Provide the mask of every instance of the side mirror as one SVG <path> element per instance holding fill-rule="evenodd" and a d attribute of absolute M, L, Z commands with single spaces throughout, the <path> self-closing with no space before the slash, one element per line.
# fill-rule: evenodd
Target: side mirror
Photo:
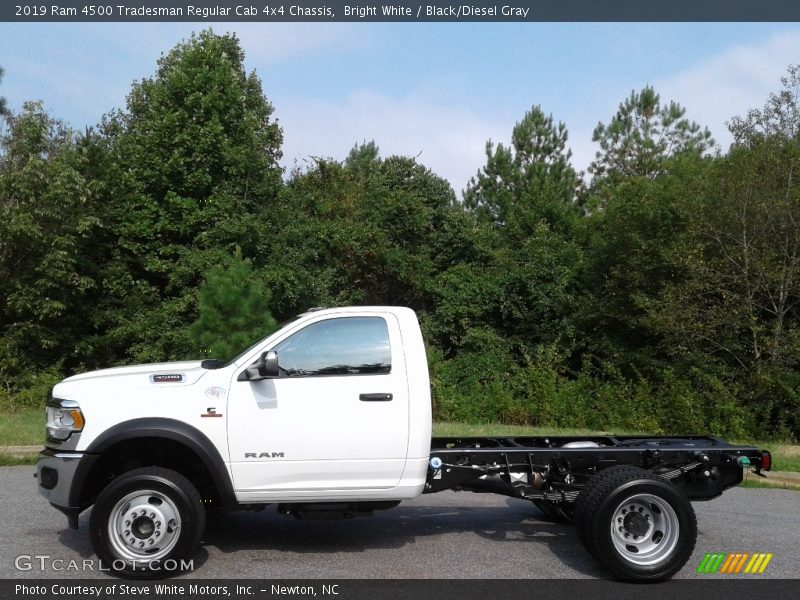
<path fill-rule="evenodd" d="M 278 362 L 278 357 L 276 351 L 269 351 L 262 354 L 256 362 L 256 363 L 246 368 L 237 379 L 240 381 L 255 381 L 270 378 L 275 378 L 279 377 L 280 373 Z"/>
<path fill-rule="evenodd" d="M 262 354 L 257 363 L 259 375 L 264 378 L 274 378 L 279 377 L 280 371 L 279 373 L 278 356 L 276 351 L 269 351 Z"/>

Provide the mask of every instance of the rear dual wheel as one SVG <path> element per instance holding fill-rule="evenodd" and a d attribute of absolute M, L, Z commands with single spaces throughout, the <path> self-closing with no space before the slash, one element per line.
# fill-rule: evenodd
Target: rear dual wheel
<path fill-rule="evenodd" d="M 697 533 L 696 518 L 690 502 L 682 490 L 670 482 L 637 467 L 618 466 L 606 469 L 590 479 L 576 503 L 576 525 L 580 539 L 589 552 L 602 563 L 616 576 L 624 579 L 657 580 L 669 578 L 683 567 L 693 552 Z"/>

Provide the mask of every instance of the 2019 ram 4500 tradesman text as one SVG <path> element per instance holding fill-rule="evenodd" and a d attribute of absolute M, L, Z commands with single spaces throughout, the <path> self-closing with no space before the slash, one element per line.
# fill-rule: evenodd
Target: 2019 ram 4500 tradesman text
<path fill-rule="evenodd" d="M 99 558 L 124 577 L 162 576 L 161 562 L 191 558 L 203 535 L 207 509 L 260 508 L 275 503 L 280 512 L 297 516 L 352 516 L 390 507 L 421 494 L 449 489 L 491 492 L 531 500 L 551 518 L 574 521 L 581 541 L 615 576 L 631 579 L 663 579 L 677 572 L 693 552 L 697 525 L 690 500 L 709 500 L 741 482 L 746 465 L 769 471 L 771 455 L 754 447 L 732 445 L 712 437 L 587 436 L 583 437 L 431 438 L 431 401 L 425 347 L 414 311 L 395 307 L 351 307 L 308 311 L 227 363 L 213 360 L 120 367 L 72 376 L 55 386 L 47 406 L 47 442 L 37 465 L 39 491 L 77 527 L 79 513 L 93 505 L 89 525 L 92 544 Z"/>

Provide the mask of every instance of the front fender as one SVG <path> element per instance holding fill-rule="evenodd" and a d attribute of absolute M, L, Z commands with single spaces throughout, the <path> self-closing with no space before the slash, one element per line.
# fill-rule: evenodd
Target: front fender
<path fill-rule="evenodd" d="M 89 445 L 85 452 L 86 458 L 99 456 L 117 443 L 140 438 L 158 438 L 170 440 L 181 444 L 194 453 L 207 469 L 224 507 L 232 507 L 237 504 L 230 475 L 218 450 L 206 435 L 194 427 L 178 420 L 158 417 L 146 417 L 121 422 L 106 430 Z M 82 491 L 95 460 L 82 460 L 76 471 L 70 488 L 69 501 L 70 506 L 79 506 Z"/>

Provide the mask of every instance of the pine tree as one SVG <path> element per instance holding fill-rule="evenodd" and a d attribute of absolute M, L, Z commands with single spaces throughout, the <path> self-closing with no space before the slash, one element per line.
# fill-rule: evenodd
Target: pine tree
<path fill-rule="evenodd" d="M 199 291 L 199 316 L 189 329 L 199 354 L 206 358 L 213 358 L 227 361 L 249 345 L 276 329 L 276 322 L 269 310 L 269 295 L 263 285 L 254 275 L 249 262 L 236 255 L 227 267 L 216 266 L 208 274 Z"/>
<path fill-rule="evenodd" d="M 513 129 L 511 147 L 499 143 L 496 148 L 490 140 L 486 146 L 487 163 L 470 182 L 464 194 L 464 207 L 478 216 L 481 220 L 495 223 L 511 233 L 525 237 L 541 222 L 545 222 L 550 228 L 562 231 L 571 229 L 575 215 L 574 197 L 576 185 L 576 174 L 570 163 L 571 152 L 567 148 L 567 130 L 563 123 L 555 124 L 552 117 L 544 114 L 539 106 L 534 106 Z"/>
<path fill-rule="evenodd" d="M 608 124 L 599 123 L 593 133 L 593 140 L 601 145 L 588 171 L 593 175 L 593 187 L 609 179 L 616 180 L 623 177 L 636 176 L 652 179 L 664 172 L 664 165 L 669 158 L 688 152 L 702 154 L 715 145 L 709 130 L 685 118 L 685 108 L 673 101 L 662 104 L 659 94 L 651 87 L 647 86 L 639 92 L 631 92 L 630 97 L 620 104 L 617 112 Z"/>

